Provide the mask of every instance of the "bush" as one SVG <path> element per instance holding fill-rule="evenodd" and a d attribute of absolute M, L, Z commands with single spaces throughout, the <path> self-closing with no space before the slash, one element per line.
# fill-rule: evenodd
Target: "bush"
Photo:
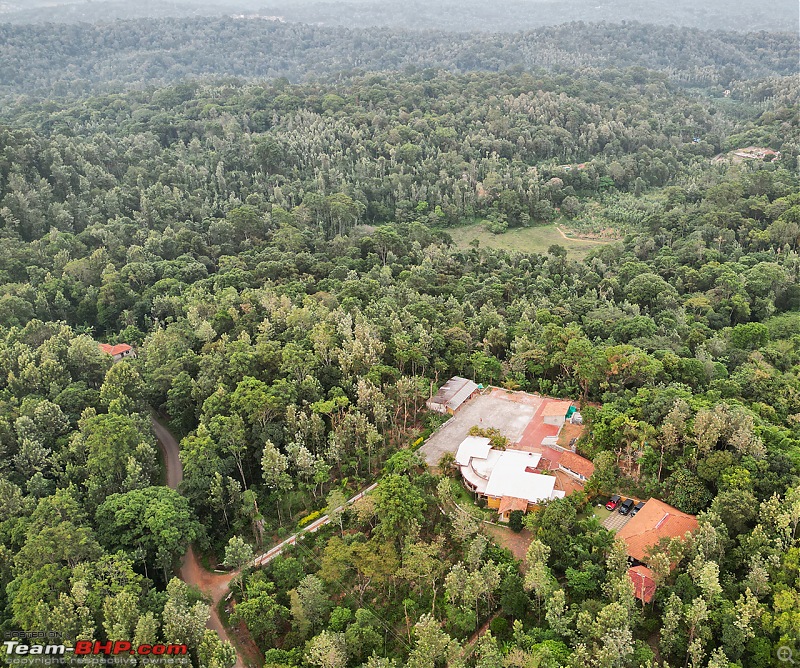
<path fill-rule="evenodd" d="M 444 414 L 433 411 L 428 411 L 425 416 L 423 422 L 429 435 L 436 429 L 446 422 L 452 417 L 448 414 Z"/>
<path fill-rule="evenodd" d="M 508 229 L 508 221 L 486 221 L 486 229 L 493 234 L 497 235 L 505 233 Z"/>
<path fill-rule="evenodd" d="M 323 512 L 319 510 L 312 512 L 299 520 L 297 523 L 298 529 L 320 518 L 323 514 Z"/>
<path fill-rule="evenodd" d="M 520 532 L 523 528 L 524 524 L 524 514 L 522 510 L 514 510 L 510 513 L 509 520 L 509 526 L 512 530 L 516 532 Z"/>
<path fill-rule="evenodd" d="M 455 456 L 452 452 L 444 452 L 442 455 L 438 463 L 438 467 L 443 474 L 447 476 L 454 476 L 456 471 Z"/>
<path fill-rule="evenodd" d="M 509 636 L 509 624 L 507 618 L 498 616 L 490 622 L 489 629 L 493 636 L 499 640 L 506 640 Z"/>
<path fill-rule="evenodd" d="M 478 436 L 488 438 L 490 439 L 490 445 L 494 448 L 500 450 L 505 450 L 509 444 L 509 439 L 502 434 L 497 428 L 482 428 L 477 425 L 473 425 L 468 432 L 470 436 Z"/>

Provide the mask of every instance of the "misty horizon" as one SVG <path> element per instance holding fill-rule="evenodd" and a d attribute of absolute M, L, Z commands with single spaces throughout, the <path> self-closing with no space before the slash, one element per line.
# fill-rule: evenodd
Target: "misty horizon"
<path fill-rule="evenodd" d="M 272 17 L 291 23 L 305 23 L 324 26 L 363 27 L 382 26 L 417 30 L 434 29 L 453 31 L 510 32 L 577 21 L 618 23 L 626 21 L 743 32 L 763 30 L 791 32 L 800 19 L 797 2 L 782 0 L 768 4 L 751 0 L 732 3 L 714 0 L 699 4 L 690 0 L 677 0 L 667 5 L 659 1 L 638 2 L 634 0 L 567 0 L 512 0 L 501 3 L 490 3 L 477 0 L 439 0 L 435 2 L 380 0 L 146 0 L 134 4 L 117 0 L 6 0 L 0 3 L 0 22 L 25 23 L 52 22 L 102 22 L 124 19 L 238 15 Z"/>

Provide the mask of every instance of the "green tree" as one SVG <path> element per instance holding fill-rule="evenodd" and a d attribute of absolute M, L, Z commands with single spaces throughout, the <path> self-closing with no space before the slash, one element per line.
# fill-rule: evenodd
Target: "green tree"
<path fill-rule="evenodd" d="M 288 617 L 289 611 L 278 602 L 274 584 L 260 577 L 252 577 L 246 585 L 246 597 L 238 603 L 232 616 L 232 620 L 235 624 L 240 621 L 246 624 L 251 634 L 261 643 L 266 646 L 273 646 L 277 640 L 279 631 L 284 625 L 284 620 Z"/>
<path fill-rule="evenodd" d="M 172 578 L 167 585 L 166 589 L 167 597 L 162 613 L 164 641 L 168 643 L 187 644 L 195 653 L 198 649 L 205 635 L 205 626 L 209 616 L 209 607 L 201 601 L 195 599 L 187 584 L 176 578 Z"/>
<path fill-rule="evenodd" d="M 201 535 L 202 528 L 193 516 L 186 499 L 175 491 L 165 487 L 150 487 L 121 494 L 112 494 L 98 508 L 96 515 L 100 540 L 111 550 L 142 550 L 146 564 L 161 568 L 165 582 L 171 568 L 184 553 L 189 545 Z"/>
<path fill-rule="evenodd" d="M 227 568 L 237 570 L 249 563 L 253 560 L 254 556 L 253 548 L 239 536 L 232 536 L 229 540 L 225 550 L 225 557 L 223 563 Z"/>
<path fill-rule="evenodd" d="M 390 474 L 383 477 L 373 493 L 376 499 L 376 512 L 379 519 L 377 530 L 379 534 L 388 539 L 398 540 L 407 533 L 414 523 L 421 521 L 424 505 L 424 500 L 419 490 L 407 477 L 396 474 Z"/>
<path fill-rule="evenodd" d="M 323 631 L 306 643 L 305 656 L 309 664 L 318 668 L 344 668 L 347 663 L 346 643 L 343 634 L 338 634 L 327 631 Z"/>

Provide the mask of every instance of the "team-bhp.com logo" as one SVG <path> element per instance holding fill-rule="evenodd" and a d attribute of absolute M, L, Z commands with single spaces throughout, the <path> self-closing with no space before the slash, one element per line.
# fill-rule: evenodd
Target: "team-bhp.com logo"
<path fill-rule="evenodd" d="M 159 657 L 180 657 L 188 654 L 187 644 L 143 644 L 135 646 L 127 641 L 109 641 L 105 642 L 84 640 L 76 641 L 74 647 L 69 647 L 63 644 L 29 645 L 18 640 L 5 640 L 3 644 L 3 655 L 17 657 L 35 657 L 39 656 L 53 658 L 71 655 L 80 657 L 99 656 L 111 657 L 128 656 Z"/>

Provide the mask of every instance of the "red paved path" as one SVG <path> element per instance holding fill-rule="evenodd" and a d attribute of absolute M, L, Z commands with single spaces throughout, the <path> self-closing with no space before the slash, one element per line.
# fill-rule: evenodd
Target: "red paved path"
<path fill-rule="evenodd" d="M 545 398 L 541 402 L 529 424 L 525 429 L 518 445 L 518 449 L 537 452 L 541 452 L 541 443 L 544 438 L 548 436 L 556 436 L 559 432 L 559 427 L 555 425 L 545 424 L 542 420 L 542 414 L 546 406 L 554 400 Z"/>

